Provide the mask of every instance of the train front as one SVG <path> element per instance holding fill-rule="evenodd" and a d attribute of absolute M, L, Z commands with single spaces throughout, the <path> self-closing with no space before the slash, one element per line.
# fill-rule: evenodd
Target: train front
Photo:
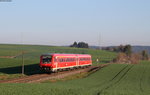
<path fill-rule="evenodd" d="M 40 63 L 39 66 L 40 64 L 40 69 L 43 71 L 50 72 L 52 70 L 53 66 L 53 56 L 49 54 L 45 55 L 41 55 L 40 59 Z"/>

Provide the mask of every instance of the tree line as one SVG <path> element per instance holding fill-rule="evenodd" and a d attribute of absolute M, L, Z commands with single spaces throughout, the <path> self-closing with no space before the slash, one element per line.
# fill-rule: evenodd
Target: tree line
<path fill-rule="evenodd" d="M 116 63 L 127 63 L 138 64 L 140 60 L 149 60 L 149 56 L 148 51 L 144 50 L 139 52 L 140 53 L 136 53 L 132 52 L 132 46 L 128 44 L 129 45 L 122 45 L 115 47 L 109 47 L 103 48 L 103 50 L 107 50 L 111 51 L 118 52 L 117 59 L 116 57 L 113 61 Z"/>
<path fill-rule="evenodd" d="M 76 40 L 71 46 L 70 44 L 70 47 L 83 48 L 89 48 L 89 47 L 88 43 L 82 42 L 78 42 L 77 44 Z"/>

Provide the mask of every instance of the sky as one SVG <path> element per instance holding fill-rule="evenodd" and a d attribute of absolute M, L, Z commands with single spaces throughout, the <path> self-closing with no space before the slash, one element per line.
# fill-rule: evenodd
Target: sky
<path fill-rule="evenodd" d="M 80 42 L 82 41 L 88 43 L 89 45 L 104 46 L 111 46 L 123 44 L 123 45 L 127 44 L 136 45 L 145 45 L 150 46 L 150 0 L 12 0 L 12 2 L 0 2 L 0 43 L 21 44 L 31 44 L 50 45 L 54 45 L 58 46 L 65 45 L 70 45 L 75 41 Z"/>

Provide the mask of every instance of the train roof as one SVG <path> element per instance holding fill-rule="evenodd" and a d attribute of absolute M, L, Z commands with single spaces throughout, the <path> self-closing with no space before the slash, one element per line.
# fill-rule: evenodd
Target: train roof
<path fill-rule="evenodd" d="M 45 53 L 47 54 L 42 54 L 42 56 L 52 55 L 53 56 L 92 56 L 88 54 L 72 54 L 60 53 Z"/>

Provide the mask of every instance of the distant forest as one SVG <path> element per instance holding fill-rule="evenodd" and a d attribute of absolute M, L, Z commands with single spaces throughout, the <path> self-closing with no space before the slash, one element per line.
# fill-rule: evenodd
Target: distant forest
<path fill-rule="evenodd" d="M 140 52 L 144 50 L 146 50 L 150 55 L 150 46 L 132 46 L 132 51 L 136 53 Z M 111 46 L 105 47 L 93 46 L 89 46 L 89 48 L 99 49 L 100 47 L 101 49 L 108 48 L 112 48 L 117 46 Z"/>
<path fill-rule="evenodd" d="M 132 51 L 135 52 L 139 52 L 143 50 L 149 51 L 148 52 L 150 55 L 150 46 L 132 46 Z"/>
<path fill-rule="evenodd" d="M 89 47 L 88 43 L 82 42 L 77 42 L 79 43 L 75 42 L 71 45 L 70 46 L 70 47 L 83 48 L 89 48 Z"/>

